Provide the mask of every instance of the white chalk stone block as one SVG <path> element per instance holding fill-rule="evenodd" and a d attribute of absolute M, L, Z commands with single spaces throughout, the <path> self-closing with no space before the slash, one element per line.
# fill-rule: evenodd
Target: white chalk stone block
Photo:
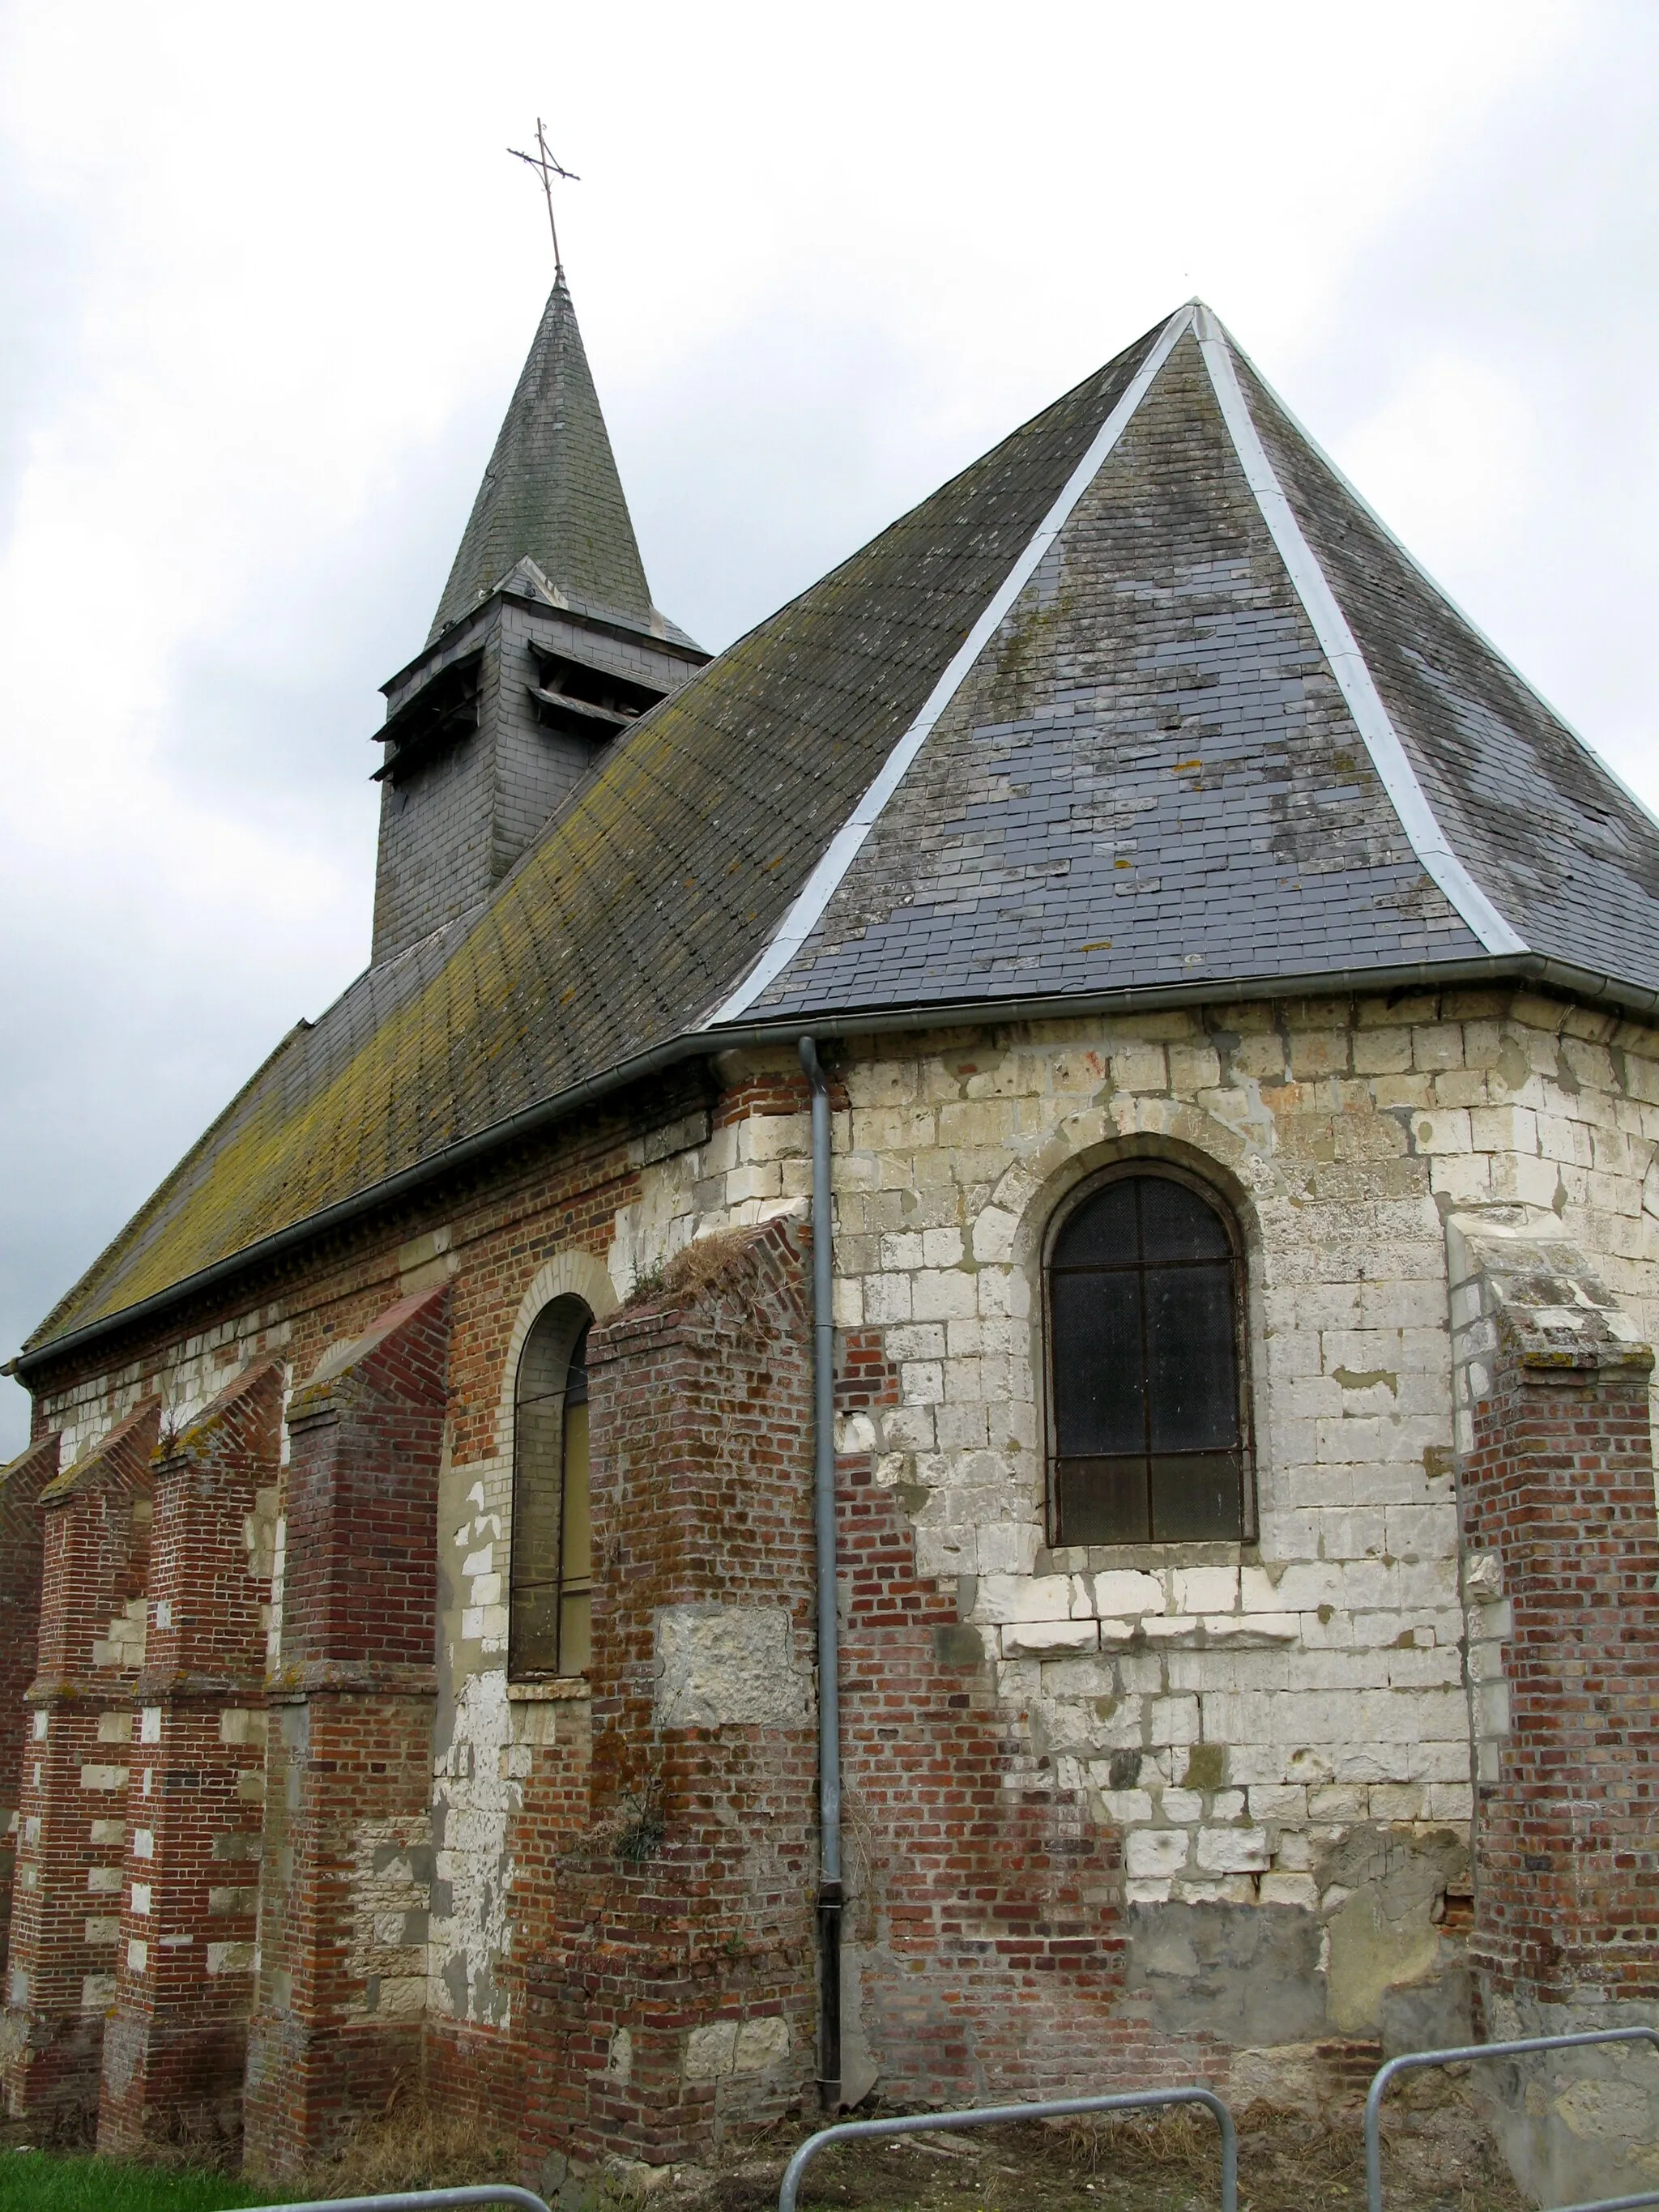
<path fill-rule="evenodd" d="M 1126 1867 L 1130 1876 L 1147 1878 L 1166 1878 L 1188 1863 L 1190 1853 L 1190 1838 L 1183 1829 L 1143 1829 L 1129 1833 L 1125 1844 Z"/>
<path fill-rule="evenodd" d="M 1265 1831 L 1254 1828 L 1208 1827 L 1199 1832 L 1197 1856 L 1199 1867 L 1214 1873 L 1254 1873 L 1265 1871 L 1270 1864 L 1269 1840 Z"/>
<path fill-rule="evenodd" d="M 1089 1652 L 1098 1648 L 1097 1625 L 1091 1620 L 1030 1622 L 1004 1626 L 1000 1631 L 1000 1653 L 1005 1659 L 1047 1656 L 1059 1653 Z"/>

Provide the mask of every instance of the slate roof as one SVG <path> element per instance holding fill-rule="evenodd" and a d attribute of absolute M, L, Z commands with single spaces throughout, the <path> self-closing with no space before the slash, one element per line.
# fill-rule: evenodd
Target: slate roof
<path fill-rule="evenodd" d="M 639 722 L 604 757 L 484 907 L 361 978 L 314 1026 L 296 1030 L 31 1341 L 36 1348 L 100 1322 L 540 1109 L 684 1049 L 708 1048 L 759 1024 L 854 1023 L 903 1010 L 1096 1003 L 1115 992 L 1223 994 L 1328 979 L 1551 970 L 1648 1006 L 1659 990 L 1659 828 L 1426 580 L 1273 398 L 1208 311 L 1193 304 L 1122 353 L 738 642 Z"/>
<path fill-rule="evenodd" d="M 589 610 L 623 616 L 649 628 L 652 608 L 650 592 L 564 273 L 560 269 L 496 441 L 432 626 L 428 641 L 467 612 L 524 557 L 530 557 L 558 591 Z"/>

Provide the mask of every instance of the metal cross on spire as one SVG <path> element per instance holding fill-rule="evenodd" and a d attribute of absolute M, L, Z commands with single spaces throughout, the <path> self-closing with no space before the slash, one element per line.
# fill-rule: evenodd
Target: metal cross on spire
<path fill-rule="evenodd" d="M 580 181 L 579 176 L 563 167 L 550 153 L 546 142 L 542 119 L 538 117 L 536 135 L 538 152 L 534 155 L 510 148 L 506 149 L 539 173 L 542 180 L 546 201 L 556 261 L 556 275 L 562 272 L 562 266 L 556 222 L 551 181 L 555 175 L 566 181 Z"/>

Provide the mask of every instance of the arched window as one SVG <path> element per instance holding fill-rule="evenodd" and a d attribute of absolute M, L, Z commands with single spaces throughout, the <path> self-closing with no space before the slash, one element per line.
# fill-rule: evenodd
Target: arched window
<path fill-rule="evenodd" d="M 1236 1224 L 1218 1196 L 1176 1169 L 1139 1164 L 1110 1172 L 1088 1187 L 1060 1221 L 1045 1270 L 1054 1540 L 1063 1546 L 1243 1539 L 1255 1533 L 1247 1396 L 1242 1255 Z"/>
<path fill-rule="evenodd" d="M 517 1376 L 509 1625 L 509 1671 L 519 1677 L 581 1674 L 589 1662 L 591 1587 L 586 1342 L 592 1316 L 580 1300 L 564 1297 L 539 1313 L 525 1342 Z"/>

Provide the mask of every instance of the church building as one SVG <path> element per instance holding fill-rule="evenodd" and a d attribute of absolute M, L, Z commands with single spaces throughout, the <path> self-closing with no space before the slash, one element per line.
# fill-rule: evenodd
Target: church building
<path fill-rule="evenodd" d="M 0 1476 L 0 1808 L 6 1976 L 0 2079 L 14 2116 L 85 2115 L 107 2152 L 213 2136 L 272 2175 L 297 2172 L 401 2089 L 514 2132 L 528 2182 L 577 2206 L 593 2173 L 699 2160 L 749 2126 L 860 2104 L 941 2106 L 1185 2082 L 1346 2117 L 1385 2052 L 1659 2017 L 1659 1565 L 1650 1397 L 1659 1309 L 1659 826 L 1393 538 L 1202 303 L 1187 303 L 726 651 L 712 658 L 653 605 L 562 272 L 557 276 L 424 647 L 388 683 L 370 963 L 328 1011 L 294 1028 L 14 1359 L 34 1403 L 31 1444 Z M 1659 2186 L 1659 2060 L 1585 2051 L 1495 2081 L 1494 2124 L 1522 2181 L 1571 2196 Z"/>

